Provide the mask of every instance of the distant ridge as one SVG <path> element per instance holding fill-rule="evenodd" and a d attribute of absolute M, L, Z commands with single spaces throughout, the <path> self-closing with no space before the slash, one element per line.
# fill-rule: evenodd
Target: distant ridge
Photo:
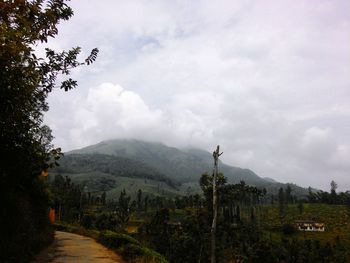
<path fill-rule="evenodd" d="M 126 188 L 134 189 L 136 187 L 134 182 L 137 182 L 137 187 L 145 187 L 145 179 L 150 188 L 156 188 L 159 193 L 159 184 L 163 185 L 164 191 L 174 194 L 188 192 L 188 189 L 197 189 L 199 192 L 199 178 L 204 173 L 211 174 L 213 165 L 212 154 L 206 151 L 199 149 L 189 149 L 181 150 L 174 147 L 170 147 L 158 142 L 149 142 L 133 139 L 118 139 L 105 141 L 79 149 L 68 152 L 60 162 L 60 167 L 53 172 L 67 175 L 82 183 L 89 184 L 94 187 L 92 180 L 98 185 L 103 185 L 102 181 L 109 179 L 110 183 L 108 187 L 109 191 L 122 186 L 117 184 L 121 179 L 119 178 L 124 178 L 120 184 L 127 182 Z M 270 193 L 277 193 L 279 188 L 287 186 L 267 177 L 263 179 L 250 170 L 232 166 L 220 162 L 220 171 L 223 172 L 229 183 L 237 183 L 243 180 L 248 184 L 260 187 L 265 187 Z M 307 195 L 307 190 L 291 183 L 291 185 L 295 195 Z M 110 182 L 114 180 L 116 185 Z"/>
<path fill-rule="evenodd" d="M 277 181 L 269 177 L 263 177 L 264 180 L 271 183 L 277 183 Z"/>
<path fill-rule="evenodd" d="M 161 143 L 153 142 L 148 142 L 132 139 L 115 140 L 103 141 L 97 144 L 82 148 L 82 149 L 72 151 L 66 154 L 104 154 L 136 160 L 145 164 L 161 173 L 166 175 L 172 179 L 183 183 L 190 182 L 198 182 L 200 176 L 204 173 L 212 173 L 212 154 L 206 151 L 198 149 L 193 149 L 181 150 L 174 147 L 167 146 Z M 265 181 L 249 169 L 244 169 L 227 165 L 223 163 L 220 163 L 220 169 L 230 181 L 235 182 L 243 180 L 250 184 L 256 184 L 265 182 Z"/>

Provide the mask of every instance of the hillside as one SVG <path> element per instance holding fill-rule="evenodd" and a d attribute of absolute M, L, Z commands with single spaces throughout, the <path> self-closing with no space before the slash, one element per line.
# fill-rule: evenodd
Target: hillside
<path fill-rule="evenodd" d="M 93 172 L 99 172 L 111 175 L 115 177 L 126 177 L 146 179 L 154 180 L 166 183 L 170 186 L 175 187 L 176 183 L 167 176 L 148 166 L 144 163 L 136 160 L 103 154 L 70 154 L 61 158 L 60 162 L 60 166 L 53 170 L 57 173 L 80 174 L 88 173 Z"/>
<path fill-rule="evenodd" d="M 126 186 L 127 190 L 134 191 L 134 187 L 129 187 L 132 183 L 132 179 L 138 179 L 138 187 L 144 188 L 142 181 L 148 178 L 149 182 L 153 182 L 152 186 L 159 193 L 159 185 L 165 185 L 170 189 L 164 189 L 182 193 L 193 193 L 199 191 L 198 181 L 202 173 L 211 173 L 213 162 L 211 153 L 198 149 L 190 149 L 182 150 L 159 143 L 154 143 L 135 140 L 110 140 L 66 153 L 64 157 L 60 160 L 60 166 L 54 170 L 54 173 L 59 173 L 70 176 L 76 181 L 93 186 L 92 181 L 101 186 L 107 181 L 107 190 L 111 190 L 118 186 L 114 183 L 116 179 L 122 177 L 129 182 Z M 237 167 L 230 166 L 220 162 L 220 171 L 224 173 L 230 183 L 237 183 L 243 179 L 247 184 L 265 188 L 271 193 L 277 193 L 279 187 L 285 187 L 285 185 L 271 180 L 267 180 L 260 177 L 250 170 Z M 299 187 L 295 185 L 291 185 L 295 194 L 299 195 L 306 195 L 306 189 Z M 94 188 L 101 189 L 101 187 L 95 187 Z"/>
<path fill-rule="evenodd" d="M 153 143 L 136 140 L 112 140 L 108 141 L 104 141 L 100 143 L 67 153 L 70 154 L 90 154 L 95 153 L 127 158 L 141 162 L 168 176 L 172 179 L 183 183 L 190 182 L 198 182 L 199 176 L 204 173 L 211 173 L 213 164 L 212 155 L 208 152 L 197 149 L 191 149 L 183 151 L 173 147 L 169 147 L 160 143 Z M 264 183 L 265 181 L 250 170 L 226 165 L 221 162 L 220 169 L 231 182 L 239 182 L 240 180 L 244 180 L 249 184 L 255 184 Z"/>

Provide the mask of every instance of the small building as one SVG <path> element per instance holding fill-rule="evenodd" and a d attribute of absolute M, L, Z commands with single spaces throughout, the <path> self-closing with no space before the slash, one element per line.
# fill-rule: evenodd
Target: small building
<path fill-rule="evenodd" d="M 312 220 L 296 220 L 295 223 L 299 231 L 318 231 L 322 232 L 325 231 L 325 224 L 323 223 L 316 222 Z"/>

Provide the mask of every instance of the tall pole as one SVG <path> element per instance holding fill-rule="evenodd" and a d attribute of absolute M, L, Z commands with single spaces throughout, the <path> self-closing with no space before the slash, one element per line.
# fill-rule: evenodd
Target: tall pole
<path fill-rule="evenodd" d="M 217 198 L 217 187 L 218 167 L 218 159 L 222 154 L 219 150 L 220 146 L 218 145 L 216 150 L 213 153 L 214 162 L 213 177 L 213 218 L 211 230 L 211 263 L 216 263 L 216 236 L 217 216 L 218 207 Z"/>

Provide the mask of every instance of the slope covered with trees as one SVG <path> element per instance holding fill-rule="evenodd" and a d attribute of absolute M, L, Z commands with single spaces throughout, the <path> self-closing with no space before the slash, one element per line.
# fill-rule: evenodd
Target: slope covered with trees
<path fill-rule="evenodd" d="M 106 173 L 107 174 L 114 169 L 114 175 L 123 176 L 121 170 L 125 171 L 124 175 L 127 177 L 135 177 L 132 175 L 136 169 L 141 169 L 144 174 L 154 174 L 153 179 L 170 184 L 165 178 L 169 178 L 173 184 L 178 188 L 180 194 L 196 193 L 200 192 L 198 181 L 201 174 L 205 173 L 212 174 L 213 165 L 212 154 L 206 151 L 198 149 L 188 149 L 182 150 L 159 143 L 154 143 L 137 140 L 109 140 L 77 150 L 68 152 L 61 162 L 61 166 L 56 171 L 61 171 L 65 174 L 77 178 L 76 174 L 80 173 L 79 181 L 82 181 L 84 172 L 89 180 L 93 178 L 93 173 L 86 173 L 93 170 Z M 284 184 L 263 179 L 250 170 L 237 167 L 230 166 L 220 162 L 219 165 L 220 169 L 230 183 L 238 183 L 243 180 L 248 184 L 268 189 L 268 193 L 277 194 L 280 187 L 285 187 Z M 293 195 L 302 196 L 308 195 L 308 190 L 293 184 L 289 184 L 293 191 Z M 79 166 L 65 160 L 71 160 L 79 158 Z M 114 166 L 112 170 L 108 170 L 110 166 Z M 96 159 L 98 155 L 100 160 Z M 96 179 L 99 175 L 96 173 Z M 141 189 L 144 186 L 139 185 Z M 101 160 L 105 157 L 105 161 Z"/>
<path fill-rule="evenodd" d="M 200 175 L 204 172 L 211 172 L 212 168 L 212 158 L 211 153 L 197 149 L 182 150 L 159 143 L 154 143 L 137 140 L 110 140 L 86 147 L 82 149 L 73 151 L 70 153 L 97 153 L 133 159 L 142 162 L 177 181 L 182 182 L 197 182 Z M 236 167 L 224 166 L 224 168 L 228 178 L 234 180 L 239 181 L 243 179 L 251 183 L 256 182 L 263 182 L 263 180 L 251 171 L 247 169 L 243 169 Z"/>
<path fill-rule="evenodd" d="M 142 162 L 136 160 L 108 155 L 102 154 L 70 154 L 60 158 L 59 162 L 60 166 L 56 167 L 52 172 L 56 173 L 69 174 L 73 175 L 78 174 L 98 172 L 109 174 L 115 177 L 126 177 L 146 179 L 154 180 L 165 183 L 172 187 L 176 187 L 176 183 L 172 180 L 151 167 L 148 166 Z"/>

